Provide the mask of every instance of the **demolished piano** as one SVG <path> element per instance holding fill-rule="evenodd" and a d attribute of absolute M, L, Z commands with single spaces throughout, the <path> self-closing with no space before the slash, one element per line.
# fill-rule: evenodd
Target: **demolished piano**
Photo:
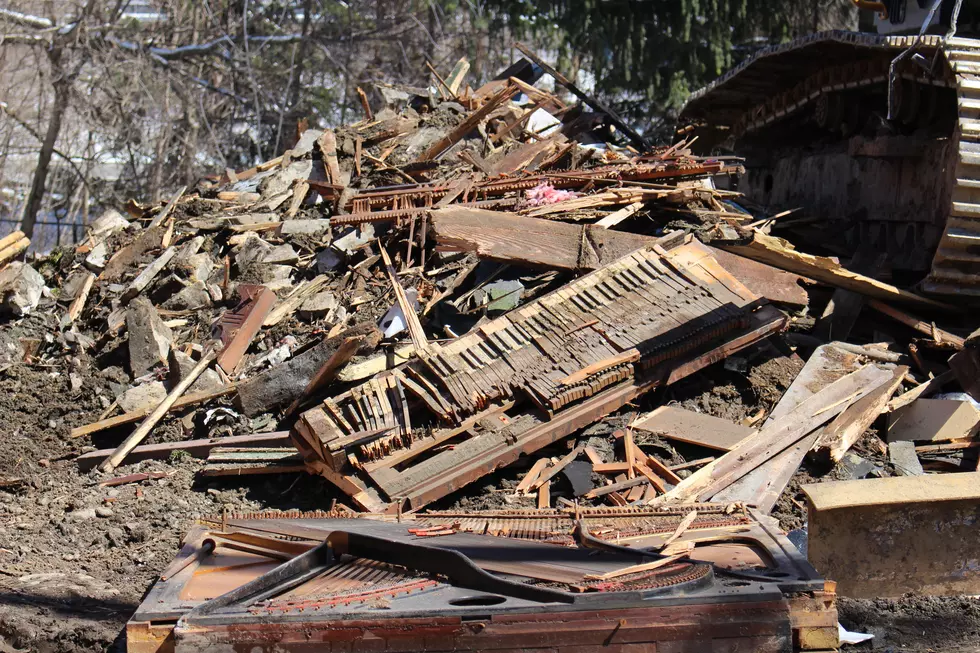
<path fill-rule="evenodd" d="M 672 383 L 785 327 L 786 317 L 750 291 L 717 263 L 708 249 L 689 236 L 673 234 L 579 278 L 565 286 L 485 324 L 446 345 L 428 344 L 412 362 L 378 375 L 302 413 L 291 436 L 310 469 L 332 481 L 362 509 L 377 512 L 419 508 L 592 423 L 659 385 Z"/>
<path fill-rule="evenodd" d="M 185 538 L 181 552 L 152 588 L 127 626 L 128 653 L 194 653 L 206 650 L 297 653 L 304 651 L 717 651 L 783 652 L 837 649 L 838 641 L 834 585 L 821 579 L 769 517 L 734 504 L 703 504 L 685 530 L 686 509 L 616 508 L 390 515 L 345 512 L 235 514 L 201 520 Z M 688 553 L 668 556 L 658 552 L 671 538 Z"/>

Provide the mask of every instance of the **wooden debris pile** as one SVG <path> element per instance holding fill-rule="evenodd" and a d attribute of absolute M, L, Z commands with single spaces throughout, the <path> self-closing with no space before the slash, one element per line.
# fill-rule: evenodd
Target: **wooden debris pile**
<path fill-rule="evenodd" d="M 952 306 L 902 287 L 870 251 L 851 263 L 803 252 L 769 233 L 779 219 L 727 188 L 740 171 L 738 161 L 692 156 L 687 140 L 654 148 L 610 110 L 527 51 L 525 59 L 479 89 L 467 86 L 465 60 L 425 89 L 393 89 L 391 106 L 364 106 L 364 120 L 332 129 L 304 129 L 281 156 L 244 171 L 227 170 L 177 193 L 161 207 L 129 203 L 126 215 L 111 210 L 92 224 L 86 243 L 30 265 L 10 261 L 26 246 L 17 234 L 0 241 L 2 306 L 16 324 L 46 314 L 43 331 L 0 353 L 2 365 L 31 364 L 82 353 L 124 369 L 129 377 L 98 420 L 71 433 L 113 444 L 78 457 L 79 466 L 103 471 L 180 451 L 209 459 L 203 475 L 282 474 L 303 469 L 325 477 L 358 509 L 397 514 L 439 501 L 500 468 L 528 469 L 507 491 L 507 501 L 543 508 L 609 504 L 696 510 L 704 502 L 751 506 L 766 513 L 804 497 L 788 486 L 802 464 L 855 478 L 976 470 L 980 357 L 973 325 Z M 739 373 L 768 346 L 801 370 L 785 393 L 759 405 L 742 423 L 671 401 L 674 385 L 689 376 Z M 542 70 L 579 100 L 573 104 L 538 81 Z M 162 425 L 185 436 L 154 441 Z"/>

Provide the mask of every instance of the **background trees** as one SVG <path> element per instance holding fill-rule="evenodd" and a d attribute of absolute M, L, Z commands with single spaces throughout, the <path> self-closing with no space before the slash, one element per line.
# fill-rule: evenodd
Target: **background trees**
<path fill-rule="evenodd" d="M 79 235 L 88 215 L 131 198 L 154 202 L 203 175 L 227 167 L 241 169 L 279 154 L 289 143 L 300 119 L 328 127 L 362 117 L 356 87 L 364 88 L 375 107 L 380 107 L 382 85 L 426 86 L 431 82 L 425 61 L 445 72 L 463 55 L 471 61 L 470 84 L 477 87 L 515 59 L 510 42 L 518 36 L 615 106 L 642 131 L 662 133 L 688 93 L 761 46 L 816 29 L 851 26 L 856 17 L 845 0 L 399 0 L 21 0 L 0 10 L 0 179 L 0 236 L 18 226 L 32 232 L 36 219 L 48 228 L 33 241 L 40 250 Z"/>

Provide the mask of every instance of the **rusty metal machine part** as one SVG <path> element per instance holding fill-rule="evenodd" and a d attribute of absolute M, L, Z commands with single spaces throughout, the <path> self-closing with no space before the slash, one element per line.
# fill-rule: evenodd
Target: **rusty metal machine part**
<path fill-rule="evenodd" d="M 379 511 L 387 504 L 419 508 L 516 459 L 585 426 L 658 384 L 671 382 L 707 364 L 721 351 L 730 353 L 782 327 L 785 317 L 770 307 L 755 310 L 761 301 L 715 262 L 707 248 L 690 239 L 668 250 L 660 246 L 641 250 L 582 277 L 568 285 L 488 323 L 445 346 L 430 346 L 417 360 L 327 400 L 300 415 L 292 439 L 318 471 L 357 499 L 362 508 Z M 433 454 L 433 449 L 452 440 L 454 448 Z M 368 498 L 374 487 L 383 493 L 384 499 Z"/>
<path fill-rule="evenodd" d="M 618 644 L 684 651 L 711 650 L 795 651 L 837 648 L 834 593 L 767 518 L 737 506 L 708 505 L 705 522 L 694 522 L 693 535 L 699 543 L 691 560 L 679 560 L 654 569 L 632 568 L 659 556 L 640 547 L 604 552 L 501 535 L 459 530 L 458 522 L 562 533 L 583 520 L 598 532 L 600 524 L 679 524 L 684 512 L 641 509 L 595 509 L 406 515 L 352 514 L 348 512 L 229 514 L 203 520 L 187 537 L 171 576 L 155 584 L 126 628 L 129 653 L 148 653 L 167 650 L 188 653 L 219 645 L 244 650 L 311 651 L 370 647 L 379 651 L 554 650 L 581 651 Z M 731 570 L 713 562 L 696 562 L 698 551 L 727 546 L 731 557 L 754 561 L 754 569 Z M 203 551 L 206 542 L 217 542 L 211 551 Z M 721 557 L 716 550 L 702 557 Z"/>
<path fill-rule="evenodd" d="M 723 144 L 746 156 L 746 175 L 743 189 L 755 200 L 783 208 L 803 206 L 815 216 L 832 223 L 840 255 L 852 254 L 860 246 L 888 251 L 894 269 L 922 278 L 921 289 L 934 294 L 980 297 L 980 40 L 926 35 L 921 38 L 827 31 L 763 50 L 705 88 L 692 95 L 680 120 L 698 123 L 703 148 Z M 887 121 L 891 61 L 914 44 L 926 66 L 909 57 L 897 63 L 891 91 L 894 120 Z"/>

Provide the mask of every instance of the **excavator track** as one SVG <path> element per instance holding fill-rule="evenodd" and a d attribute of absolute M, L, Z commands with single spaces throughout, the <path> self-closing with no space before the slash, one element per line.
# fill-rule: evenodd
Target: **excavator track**
<path fill-rule="evenodd" d="M 958 115 L 957 129 L 953 135 L 958 151 L 948 217 L 929 275 L 922 283 L 922 290 L 931 293 L 945 295 L 966 295 L 980 297 L 980 39 L 951 38 L 946 41 L 943 52 L 955 79 Z"/>
<path fill-rule="evenodd" d="M 901 268 L 925 275 L 917 286 L 924 293 L 980 299 L 980 39 L 906 35 L 896 36 L 835 31 L 815 34 L 763 50 L 691 96 L 681 115 L 681 120 L 697 125 L 703 146 L 732 148 L 739 155 L 747 144 L 765 142 L 765 135 L 790 120 L 799 120 L 800 131 L 826 139 L 827 123 L 845 123 L 855 98 L 877 96 L 875 111 L 884 116 L 891 62 L 910 46 L 921 55 L 917 63 L 909 56 L 895 69 L 897 110 L 895 124 L 907 129 L 931 123 L 936 130 L 955 124 L 934 141 L 948 148 L 941 153 L 938 148 L 915 164 L 916 151 L 897 155 L 877 142 L 850 143 L 851 155 L 869 159 L 906 156 L 915 173 L 882 177 L 865 167 L 847 179 L 871 190 L 848 208 L 866 210 L 862 222 L 853 224 L 858 242 L 884 252 Z M 818 217 L 840 220 L 841 216 L 820 203 L 842 189 L 828 187 L 822 195 L 811 195 L 812 209 Z M 807 179 L 802 171 L 783 174 L 788 183 L 821 188 L 822 178 Z M 948 98 L 949 122 L 939 122 L 938 97 Z M 856 141 L 859 130 L 844 127 L 845 140 Z M 758 191 L 757 180 L 748 180 L 747 189 Z M 770 137 L 774 146 L 782 145 L 778 137 Z"/>

